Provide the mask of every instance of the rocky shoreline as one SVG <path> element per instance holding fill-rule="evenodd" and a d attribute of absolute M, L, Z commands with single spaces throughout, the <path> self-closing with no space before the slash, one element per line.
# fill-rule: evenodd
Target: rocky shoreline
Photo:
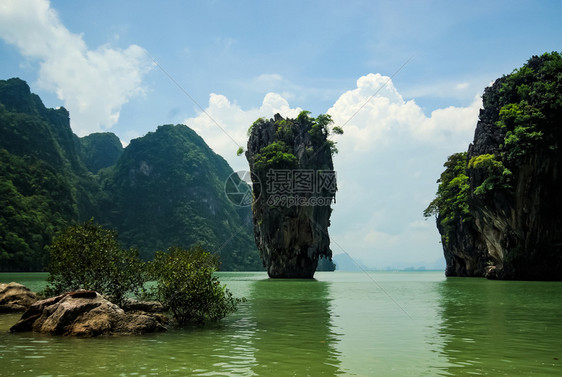
<path fill-rule="evenodd" d="M 55 335 L 90 337 L 105 335 L 130 334 L 138 334 L 167 331 L 168 319 L 164 313 L 165 309 L 161 303 L 153 301 L 147 301 L 128 300 L 119 306 L 109 301 L 95 291 L 80 290 L 41 300 L 37 300 L 37 295 L 26 287 L 20 284 L 12 282 L 8 284 L 0 284 L 0 312 L 5 313 L 24 312 L 19 321 L 10 328 L 10 332 L 34 332 Z"/>

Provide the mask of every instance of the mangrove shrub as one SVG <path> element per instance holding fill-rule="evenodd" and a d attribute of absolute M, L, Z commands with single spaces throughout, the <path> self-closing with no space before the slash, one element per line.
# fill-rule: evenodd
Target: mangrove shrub
<path fill-rule="evenodd" d="M 128 293 L 137 294 L 142 288 L 144 283 L 143 270 L 143 264 L 138 255 L 138 251 L 134 249 L 122 249 L 117 240 L 117 235 L 115 231 L 105 229 L 91 220 L 82 224 L 69 227 L 65 232 L 55 239 L 50 248 L 50 257 L 48 286 L 45 292 L 48 295 L 55 295 L 79 289 L 94 290 L 105 296 L 114 303 L 120 304 Z"/>
<path fill-rule="evenodd" d="M 239 299 L 234 298 L 232 294 L 225 286 L 221 286 L 217 277 L 212 275 L 219 267 L 219 257 L 206 251 L 200 246 L 194 246 L 188 250 L 177 247 L 169 248 L 167 252 L 157 252 L 154 261 L 150 263 L 151 274 L 156 283 L 156 296 L 170 311 L 179 325 L 198 324 L 220 320 L 230 313 L 235 311 Z"/>

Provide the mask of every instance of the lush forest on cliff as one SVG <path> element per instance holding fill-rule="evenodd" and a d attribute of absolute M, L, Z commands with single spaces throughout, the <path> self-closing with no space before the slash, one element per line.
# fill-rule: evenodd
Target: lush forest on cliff
<path fill-rule="evenodd" d="M 522 67 L 494 82 L 483 94 L 483 104 L 473 142 L 467 152 L 452 155 L 445 164 L 446 169 L 441 176 L 436 198 L 425 211 L 425 216 L 436 215 L 447 263 L 447 275 L 485 276 L 496 278 L 561 279 L 562 241 L 560 213 L 562 209 L 562 180 L 560 176 L 562 165 L 562 58 L 558 51 L 533 57 Z"/>
<path fill-rule="evenodd" d="M 47 262 L 47 249 L 53 238 L 68 226 L 91 218 L 109 228 L 116 229 L 124 247 L 138 247 L 144 259 L 150 259 L 157 250 L 164 250 L 171 246 L 189 247 L 197 243 L 221 256 L 222 269 L 230 270 L 259 269 L 261 265 L 252 235 L 251 211 L 248 207 L 238 207 L 229 201 L 224 192 L 224 181 L 233 172 L 224 159 L 213 152 L 197 134 L 184 125 L 165 125 L 143 137 L 132 141 L 124 150 L 118 138 L 112 133 L 95 134 L 79 138 L 71 132 L 68 112 L 63 108 L 47 109 L 37 95 L 31 93 L 28 85 L 19 78 L 0 82 L 0 271 L 33 271 L 45 269 Z"/>

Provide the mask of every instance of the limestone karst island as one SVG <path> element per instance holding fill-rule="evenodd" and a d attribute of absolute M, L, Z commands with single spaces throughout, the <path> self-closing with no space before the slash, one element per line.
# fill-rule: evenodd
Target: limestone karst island
<path fill-rule="evenodd" d="M 436 198 L 424 212 L 428 216 L 435 213 L 447 264 L 446 276 L 484 276 L 495 279 L 562 280 L 562 153 L 562 57 L 558 52 L 533 57 L 522 67 L 498 79 L 484 91 L 483 102 L 473 141 L 467 151 L 452 155 L 445 164 L 446 169 L 441 176 Z"/>
<path fill-rule="evenodd" d="M 334 142 L 326 137 L 335 129 L 330 127 L 332 122 L 328 115 L 321 115 L 313 119 L 303 110 L 296 119 L 285 119 L 278 114 L 271 119 L 258 119 L 249 130 L 248 147 L 246 153 L 252 175 L 252 184 L 254 201 L 252 206 L 255 240 L 269 276 L 273 278 L 312 278 L 322 257 L 328 262 L 323 265 L 331 264 L 332 255 L 328 230 L 330 223 L 331 207 L 337 188 L 336 175 L 332 161 L 332 154 L 336 151 Z M 342 133 L 341 129 L 336 127 L 335 132 Z"/>

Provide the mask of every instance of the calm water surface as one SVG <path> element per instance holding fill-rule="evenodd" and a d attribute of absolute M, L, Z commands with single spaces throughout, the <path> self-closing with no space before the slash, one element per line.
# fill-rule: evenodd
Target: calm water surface
<path fill-rule="evenodd" d="M 82 339 L 31 334 L 8 334 L 9 327 L 17 321 L 20 315 L 0 315 L 0 376 L 320 376 L 324 375 L 369 376 L 562 376 L 562 283 L 536 282 L 502 282 L 480 279 L 444 278 L 442 272 L 390 272 L 354 273 L 316 273 L 316 279 L 311 281 L 269 280 L 264 273 L 220 273 L 220 278 L 235 294 L 248 299 L 237 312 L 212 327 L 175 330 L 160 334 Z M 43 286 L 45 275 L 31 274 L 0 274 L 0 282 L 16 280 L 38 291 Z"/>

